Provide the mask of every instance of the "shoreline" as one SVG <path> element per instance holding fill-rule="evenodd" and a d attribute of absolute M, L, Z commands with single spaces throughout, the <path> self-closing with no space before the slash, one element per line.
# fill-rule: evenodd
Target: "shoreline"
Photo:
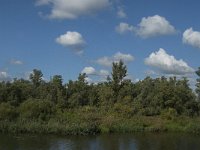
<path fill-rule="evenodd" d="M 130 118 L 126 118 L 120 117 L 111 118 L 111 116 L 107 116 L 104 118 L 99 118 L 95 120 L 92 117 L 93 121 L 86 121 L 81 120 L 81 122 L 76 122 L 77 120 L 72 121 L 67 123 L 63 123 L 56 121 L 53 119 L 46 121 L 21 120 L 13 121 L 0 121 L 0 133 L 6 133 L 19 134 L 23 133 L 32 134 L 46 134 L 69 135 L 91 135 L 99 134 L 122 133 L 134 133 L 138 132 L 145 133 L 164 133 L 173 132 L 186 133 L 200 135 L 200 117 L 190 118 L 184 116 L 178 117 L 173 118 L 172 120 L 164 119 L 160 116 L 154 117 L 139 116 L 135 116 Z"/>

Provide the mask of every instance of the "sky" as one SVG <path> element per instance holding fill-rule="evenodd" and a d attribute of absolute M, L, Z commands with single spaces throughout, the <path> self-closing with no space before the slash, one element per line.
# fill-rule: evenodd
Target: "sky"
<path fill-rule="evenodd" d="M 168 76 L 187 77 L 194 86 L 196 77 L 195 72 L 200 65 L 200 21 L 199 16 L 200 12 L 199 8 L 200 4 L 200 0 L 168 0 L 166 1 L 156 0 L 60 0 L 0 0 L 0 81 L 6 81 L 15 78 L 23 78 L 27 79 L 33 69 L 38 69 L 42 71 L 45 80 L 49 80 L 52 75 L 61 75 L 66 83 L 69 80 L 76 80 L 79 73 L 86 73 L 88 82 L 97 82 L 104 81 L 111 71 L 112 66 L 112 62 L 124 61 L 128 68 L 128 74 L 127 78 L 136 81 L 143 79 L 147 76 L 158 77 L 163 75 Z"/>

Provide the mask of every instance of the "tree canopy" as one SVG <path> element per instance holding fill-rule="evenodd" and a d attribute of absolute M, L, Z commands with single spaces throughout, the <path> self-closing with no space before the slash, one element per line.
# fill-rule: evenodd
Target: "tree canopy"
<path fill-rule="evenodd" d="M 108 110 L 110 109 L 122 112 L 128 112 L 128 115 L 138 115 L 151 116 L 160 115 L 165 112 L 172 112 L 177 115 L 198 116 L 200 109 L 200 68 L 196 73 L 198 77 L 196 85 L 196 93 L 191 89 L 187 78 L 178 79 L 175 77 L 166 78 L 166 77 L 155 78 L 147 77 L 145 79 L 135 83 L 130 80 L 125 79 L 128 71 L 126 65 L 121 61 L 113 63 L 111 76 L 107 81 L 94 84 L 90 84 L 86 81 L 87 75 L 85 74 L 79 74 L 77 80 L 73 81 L 71 80 L 66 83 L 63 83 L 62 75 L 55 75 L 48 81 L 43 81 L 43 75 L 41 70 L 34 69 L 30 76 L 30 80 L 20 79 L 16 79 L 11 82 L 0 82 L 0 119 L 11 118 L 14 116 L 29 118 L 35 118 L 39 117 L 44 120 L 50 118 L 51 115 L 58 111 L 62 111 L 74 108 L 79 108 L 85 106 L 93 106 L 99 109 L 104 109 Z"/>

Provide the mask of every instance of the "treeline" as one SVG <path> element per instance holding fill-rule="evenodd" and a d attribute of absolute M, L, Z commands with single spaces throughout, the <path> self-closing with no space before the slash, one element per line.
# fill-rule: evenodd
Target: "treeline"
<path fill-rule="evenodd" d="M 141 115 L 150 116 L 159 115 L 164 112 L 170 111 L 177 115 L 198 116 L 200 112 L 200 79 L 197 79 L 196 95 L 189 85 L 187 78 L 178 79 L 175 77 L 166 78 L 164 77 L 153 79 L 147 76 L 144 80 L 134 83 L 130 80 L 125 79 L 127 72 L 127 68 L 121 60 L 119 63 L 113 63 L 111 77 L 108 77 L 106 82 L 95 84 L 88 84 L 86 80 L 86 74 L 80 74 L 76 81 L 70 81 L 63 85 L 63 80 L 61 75 L 54 75 L 49 82 L 42 80 L 43 75 L 40 70 L 34 69 L 30 76 L 30 80 L 16 79 L 12 82 L 0 82 L 0 119 L 13 119 L 18 116 L 38 118 L 39 117 L 44 118 L 49 117 L 53 111 L 59 110 L 63 111 L 67 109 L 78 108 L 84 106 L 92 106 L 99 107 L 103 109 L 115 109 L 119 111 L 129 111 L 131 115 Z M 18 110 L 15 114 L 11 113 L 16 109 Z M 200 70 L 196 72 L 199 77 L 200 75 Z"/>
<path fill-rule="evenodd" d="M 87 111 L 114 112 L 123 116 L 129 117 L 140 116 L 164 116 L 170 118 L 174 116 L 185 116 L 194 117 L 200 115 L 200 79 L 197 79 L 196 92 L 194 92 L 190 87 L 187 78 L 178 79 L 175 77 L 166 78 L 165 76 L 154 79 L 150 77 L 146 77 L 144 80 L 134 83 L 130 80 L 124 79 L 127 75 L 127 68 L 122 61 L 117 63 L 113 63 L 111 76 L 108 77 L 106 82 L 95 84 L 89 84 L 86 80 L 86 74 L 79 74 L 77 81 L 70 81 L 64 85 L 62 75 L 56 75 L 51 78 L 50 81 L 44 81 L 42 72 L 40 70 L 34 69 L 30 76 L 30 80 L 20 79 L 15 79 L 11 82 L 0 82 L 0 121 L 21 121 L 28 120 L 46 122 L 53 119 L 57 121 L 64 122 L 70 118 L 73 120 L 73 113 L 69 114 L 73 110 L 80 110 L 84 107 Z M 196 73 L 200 78 L 200 68 Z M 98 116 L 95 120 L 99 120 Z M 92 118 L 92 113 L 89 118 Z"/>

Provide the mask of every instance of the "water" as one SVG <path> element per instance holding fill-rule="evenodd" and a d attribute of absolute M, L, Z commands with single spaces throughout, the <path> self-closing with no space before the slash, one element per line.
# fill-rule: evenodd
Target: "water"
<path fill-rule="evenodd" d="M 72 150 L 130 150 L 185 150 L 200 150 L 200 136 L 191 135 L 183 134 L 174 134 L 164 133 L 160 134 L 140 133 L 135 134 L 116 134 L 108 135 L 86 136 L 70 136 L 36 135 L 10 135 L 0 134 L 0 150 Z"/>

